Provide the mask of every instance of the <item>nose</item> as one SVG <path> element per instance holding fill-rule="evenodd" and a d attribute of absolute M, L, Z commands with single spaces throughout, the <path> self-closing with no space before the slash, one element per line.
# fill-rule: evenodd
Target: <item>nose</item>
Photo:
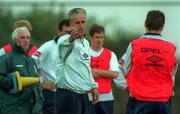
<path fill-rule="evenodd" d="M 80 28 L 83 28 L 84 27 L 84 23 L 80 23 Z"/>
<path fill-rule="evenodd" d="M 30 38 L 29 37 L 25 37 L 24 41 L 26 42 L 26 43 L 30 41 Z"/>

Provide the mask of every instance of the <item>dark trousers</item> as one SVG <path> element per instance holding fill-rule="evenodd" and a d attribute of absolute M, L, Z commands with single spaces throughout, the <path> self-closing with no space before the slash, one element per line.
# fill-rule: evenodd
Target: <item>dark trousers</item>
<path fill-rule="evenodd" d="M 60 89 L 58 88 L 56 92 L 55 99 L 55 113 L 53 114 L 89 114 L 89 109 L 90 105 L 87 93 L 85 94 L 79 94 L 72 91 L 71 91 L 64 89 Z"/>
<path fill-rule="evenodd" d="M 43 89 L 43 93 L 45 101 L 44 100 L 43 109 L 43 114 L 54 114 L 54 102 L 55 92 L 53 91 Z"/>
<path fill-rule="evenodd" d="M 113 114 L 113 101 L 105 101 L 103 102 L 99 102 L 96 104 L 92 104 L 91 102 L 90 110 L 90 114 Z"/>
<path fill-rule="evenodd" d="M 167 102 L 153 102 L 143 101 L 139 101 L 131 97 L 130 97 L 128 101 L 126 114 L 172 114 L 171 104 L 171 100 L 170 100 Z"/>

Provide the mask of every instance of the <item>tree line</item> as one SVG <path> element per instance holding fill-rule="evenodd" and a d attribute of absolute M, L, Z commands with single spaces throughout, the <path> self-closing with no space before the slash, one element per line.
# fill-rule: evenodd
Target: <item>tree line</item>
<path fill-rule="evenodd" d="M 37 45 L 38 46 L 42 45 L 45 42 L 52 39 L 56 34 L 57 30 L 57 26 L 59 21 L 67 17 L 64 10 L 62 10 L 55 12 L 53 10 L 49 9 L 42 9 L 38 7 L 34 7 L 29 11 L 25 11 L 19 12 L 14 14 L 12 10 L 8 9 L 0 8 L 0 47 L 1 47 L 6 44 L 11 42 L 11 36 L 13 24 L 16 21 L 21 19 L 25 19 L 31 22 L 33 30 L 32 31 L 31 37 L 32 43 Z M 125 52 L 128 45 L 132 38 L 137 38 L 142 35 L 140 34 L 134 33 L 132 32 L 130 33 L 123 29 L 124 28 L 118 27 L 120 28 L 116 28 L 113 34 L 106 34 L 105 43 L 104 47 L 106 47 L 112 50 L 116 53 L 117 57 L 120 58 Z M 115 97 L 114 114 L 123 114 L 125 113 L 126 105 L 128 97 L 128 93 L 126 91 L 118 89 L 113 84 L 113 92 Z M 172 99 L 173 107 L 173 114 L 178 114 L 178 108 L 180 105 L 180 90 L 177 88 L 180 88 L 180 77 L 178 77 L 180 74 L 179 69 L 176 75 L 175 90 L 175 95 Z M 88 31 L 89 27 L 92 23 L 96 23 L 96 18 L 94 17 L 88 17 L 88 21 L 87 26 L 88 24 L 87 31 Z M 88 32 L 87 33 L 87 38 L 88 36 Z"/>

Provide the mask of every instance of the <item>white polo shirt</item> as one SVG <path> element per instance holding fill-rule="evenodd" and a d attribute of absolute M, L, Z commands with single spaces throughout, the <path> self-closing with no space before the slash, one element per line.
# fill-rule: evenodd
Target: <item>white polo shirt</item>
<path fill-rule="evenodd" d="M 97 83 L 94 80 L 91 72 L 90 65 L 90 55 L 89 50 L 90 48 L 89 43 L 85 38 L 81 39 L 75 39 L 75 40 L 72 45 L 69 41 L 69 39 L 70 35 L 64 35 L 58 40 L 59 50 L 59 55 L 60 59 L 64 62 L 64 70 L 61 70 L 61 68 L 59 72 L 57 68 L 57 74 L 59 77 L 56 83 L 58 88 L 67 89 L 71 91 L 73 91 L 77 93 L 85 93 L 93 88 L 97 87 Z M 57 64 L 58 66 L 58 63 Z"/>
<path fill-rule="evenodd" d="M 52 40 L 48 41 L 41 46 L 32 56 L 32 57 L 36 62 L 38 67 L 39 73 L 43 80 L 43 82 L 48 82 L 55 83 L 57 77 L 56 74 L 56 68 L 57 70 L 56 64 L 58 53 L 57 55 L 58 50 L 58 46 L 56 42 L 54 41 L 56 40 Z M 60 69 L 62 69 L 64 65 L 63 65 L 61 61 L 59 64 L 62 68 Z M 60 64 L 61 62 L 61 66 Z"/>

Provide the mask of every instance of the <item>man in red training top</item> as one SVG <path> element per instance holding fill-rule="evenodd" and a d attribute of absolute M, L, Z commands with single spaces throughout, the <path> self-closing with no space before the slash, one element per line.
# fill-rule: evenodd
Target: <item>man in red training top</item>
<path fill-rule="evenodd" d="M 113 103 L 114 99 L 112 91 L 112 85 L 111 87 L 112 80 L 116 78 L 118 76 L 119 72 L 119 66 L 117 58 L 115 53 L 112 51 L 108 49 L 103 47 L 104 43 L 105 35 L 105 29 L 103 26 L 95 24 L 93 24 L 90 28 L 89 32 L 91 45 L 90 53 L 91 55 L 91 68 L 93 76 L 95 80 L 98 84 L 98 91 L 100 94 L 99 101 L 95 104 L 91 104 L 91 113 L 89 114 L 113 114 Z M 89 95 L 90 102 L 92 100 L 91 95 Z"/>
<path fill-rule="evenodd" d="M 176 49 L 175 45 L 168 41 L 164 39 L 165 38 L 161 35 L 162 29 L 163 31 L 165 21 L 165 17 L 164 13 L 158 10 L 153 10 L 148 12 L 145 22 L 146 33 L 141 37 L 132 41 L 129 45 L 125 54 L 124 61 L 123 69 L 124 69 L 127 81 L 127 89 L 130 95 L 127 107 L 127 114 L 172 114 L 171 105 L 171 98 L 173 95 L 174 78 L 177 68 L 176 58 L 175 55 Z"/>

